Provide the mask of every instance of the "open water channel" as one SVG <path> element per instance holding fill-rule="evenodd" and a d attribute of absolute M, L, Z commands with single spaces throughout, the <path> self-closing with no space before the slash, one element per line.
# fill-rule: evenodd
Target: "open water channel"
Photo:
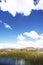
<path fill-rule="evenodd" d="M 43 63 L 31 63 L 28 61 L 22 60 L 24 59 L 19 60 L 15 59 L 17 60 L 12 59 L 8 59 L 0 58 L 0 65 L 43 65 Z"/>

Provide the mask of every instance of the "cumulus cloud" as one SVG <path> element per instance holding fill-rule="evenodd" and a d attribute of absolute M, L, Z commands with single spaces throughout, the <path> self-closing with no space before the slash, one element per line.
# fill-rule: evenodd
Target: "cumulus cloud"
<path fill-rule="evenodd" d="M 21 41 L 26 39 L 25 38 L 21 33 L 20 35 L 18 35 L 17 39 Z"/>
<path fill-rule="evenodd" d="M 40 36 L 41 39 L 43 39 L 43 32 Z"/>
<path fill-rule="evenodd" d="M 39 34 L 35 31 L 31 31 L 29 32 L 25 32 L 21 35 L 19 35 L 17 36 L 18 42 L 17 40 L 16 48 L 20 48 L 31 47 L 39 48 L 43 48 L 43 33 Z M 30 40 L 26 40 L 28 36 L 29 39 L 29 37 L 33 39 Z M 31 40 L 34 39 L 34 41 Z M 19 36 L 19 37 L 18 38 L 18 36 Z M 22 39 L 22 37 L 23 37 L 23 38 Z"/>
<path fill-rule="evenodd" d="M 43 0 L 2 0 L 0 3 L 0 10 L 5 11 L 7 11 L 14 16 L 16 15 L 16 13 L 24 14 L 26 16 L 30 15 L 33 9 L 34 10 L 43 10 Z"/>
<path fill-rule="evenodd" d="M 12 30 L 12 27 L 6 23 L 3 23 L 5 27 L 6 28 Z"/>
<path fill-rule="evenodd" d="M 24 35 L 26 35 L 26 36 L 31 38 L 34 39 L 38 39 L 39 37 L 38 33 L 34 31 L 30 31 L 32 32 L 25 32 Z"/>
<path fill-rule="evenodd" d="M 25 15 L 26 16 L 31 14 L 32 9 L 35 9 L 34 1 L 32 0 L 6 0 L 6 2 L 3 0 L 2 1 L 0 4 L 1 10 L 6 11 L 8 11 L 10 13 L 14 16 L 17 14 L 15 13 L 20 13 Z"/>
<path fill-rule="evenodd" d="M 40 0 L 37 6 L 36 5 L 36 10 L 43 10 L 43 0 Z"/>
<path fill-rule="evenodd" d="M 24 33 L 17 36 L 17 41 L 15 43 L 0 43 L 0 49 L 3 49 L 3 48 L 16 48 L 17 49 L 25 48 L 25 47 L 43 48 L 43 33 L 39 34 L 35 31 L 34 32 L 31 31 L 31 32 L 28 32 L 28 33 L 31 33 L 31 34 L 34 33 L 34 35 L 32 36 L 32 38 L 34 38 L 36 32 L 37 33 L 38 37 L 35 37 L 36 40 L 35 41 L 32 41 L 32 40 L 26 40 L 27 37 L 29 37 L 29 36 L 26 36 L 28 34 L 24 35 L 25 32 Z M 31 36 L 30 37 L 31 38 Z M 32 32 L 32 33 L 31 32 Z M 35 33 L 34 32 L 35 32 Z M 38 38 L 39 37 L 39 38 Z"/>
<path fill-rule="evenodd" d="M 41 39 L 37 40 L 34 44 L 34 47 L 41 48 L 43 48 L 43 39 Z"/>

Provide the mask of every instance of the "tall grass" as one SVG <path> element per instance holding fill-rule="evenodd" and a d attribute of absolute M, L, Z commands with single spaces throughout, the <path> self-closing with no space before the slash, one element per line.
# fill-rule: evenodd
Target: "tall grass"
<path fill-rule="evenodd" d="M 7 58 L 18 59 L 22 59 L 30 61 L 31 63 L 35 62 L 34 63 L 38 62 L 36 63 L 43 63 L 43 51 L 35 50 L 7 50 L 9 51 L 5 50 L 7 51 L 3 50 L 1 51 L 0 52 L 0 58 Z"/>

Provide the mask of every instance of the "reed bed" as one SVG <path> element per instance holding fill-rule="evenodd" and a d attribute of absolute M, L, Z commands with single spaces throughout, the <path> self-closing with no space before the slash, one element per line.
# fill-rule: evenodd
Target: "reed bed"
<path fill-rule="evenodd" d="M 43 51 L 41 50 L 0 50 L 0 58 L 6 58 L 19 59 L 23 59 L 31 62 L 31 63 L 35 62 L 34 63 L 38 62 L 37 63 L 41 62 L 39 63 L 43 63 Z"/>

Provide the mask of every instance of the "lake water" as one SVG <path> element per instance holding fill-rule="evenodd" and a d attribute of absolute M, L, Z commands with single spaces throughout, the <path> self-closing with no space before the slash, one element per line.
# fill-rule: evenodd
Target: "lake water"
<path fill-rule="evenodd" d="M 36 64 L 33 63 L 28 62 L 30 61 L 26 61 L 22 59 L 21 60 L 17 60 L 7 59 L 2 59 L 1 57 L 0 61 L 0 65 L 43 65 L 43 63 L 39 64 L 41 63 L 34 63 Z"/>

